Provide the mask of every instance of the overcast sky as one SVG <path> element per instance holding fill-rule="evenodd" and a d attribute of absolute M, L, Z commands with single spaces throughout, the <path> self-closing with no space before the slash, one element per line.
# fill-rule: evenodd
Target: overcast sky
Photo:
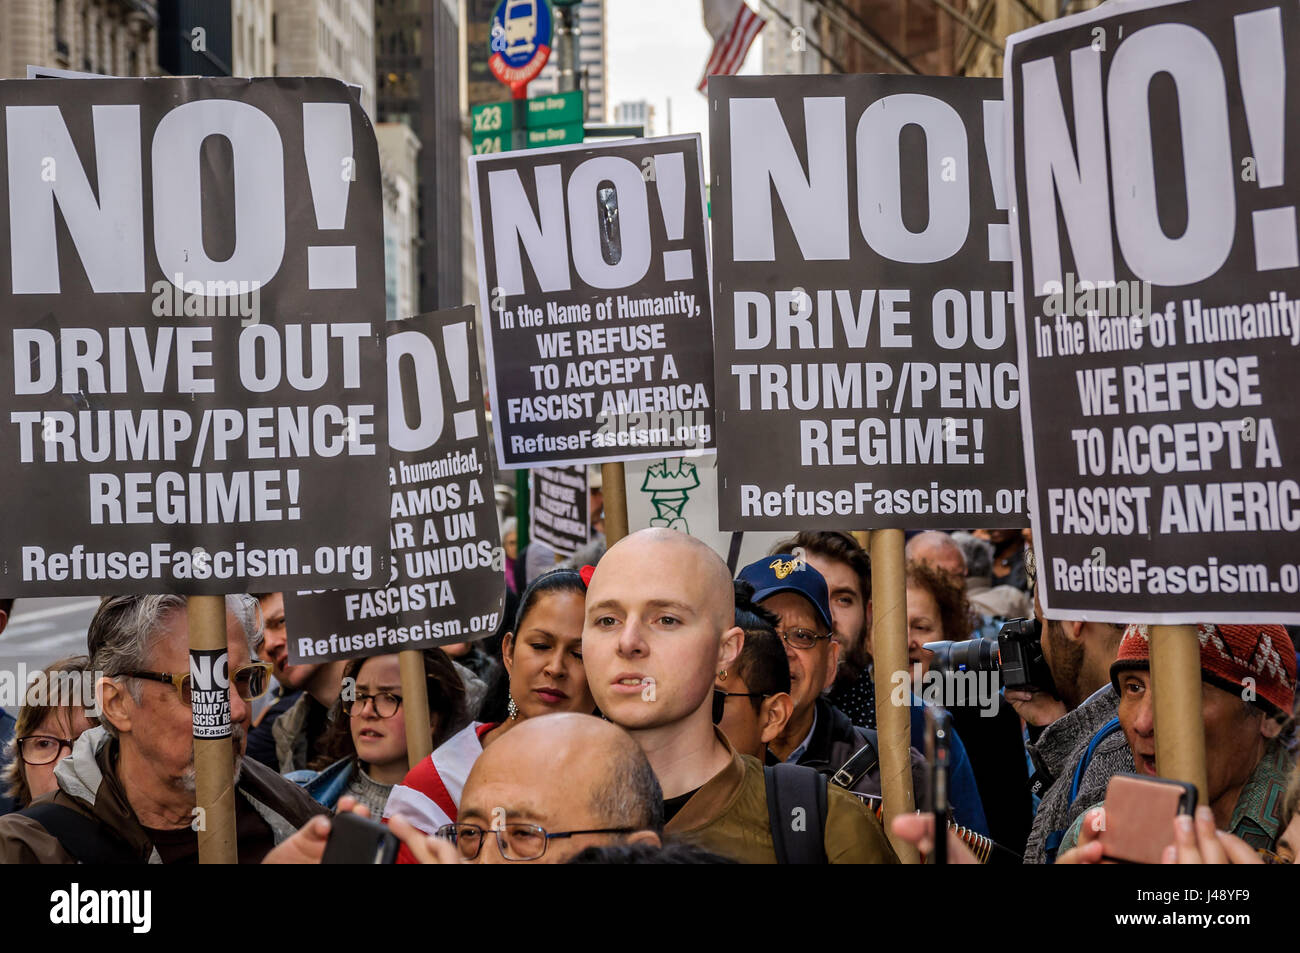
<path fill-rule="evenodd" d="M 623 101 L 647 100 L 655 109 L 655 135 L 668 135 L 668 102 L 671 98 L 672 133 L 700 132 L 707 141 L 707 98 L 695 90 L 712 50 L 712 40 L 703 25 L 702 0 L 606 0 L 609 120 L 614 121 L 613 107 Z M 753 44 L 741 73 L 760 73 L 763 35 L 774 28 L 770 24 Z"/>

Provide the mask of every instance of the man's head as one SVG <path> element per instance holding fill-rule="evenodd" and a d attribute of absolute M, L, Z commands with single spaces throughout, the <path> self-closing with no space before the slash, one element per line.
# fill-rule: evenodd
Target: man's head
<path fill-rule="evenodd" d="M 870 658 L 867 646 L 867 634 L 870 628 L 871 565 L 868 555 L 851 534 L 841 531 L 804 531 L 775 545 L 770 555 L 776 556 L 782 553 L 801 554 L 805 562 L 822 575 L 827 585 L 834 637 L 841 647 L 840 666 L 846 677 L 855 678 L 865 670 Z"/>
<path fill-rule="evenodd" d="M 968 532 L 960 531 L 951 534 L 951 539 L 961 550 L 965 563 L 967 580 L 981 580 L 986 584 L 991 583 L 994 548 L 992 542 Z"/>
<path fill-rule="evenodd" d="M 778 631 L 785 644 L 791 679 L 791 695 L 794 705 L 791 723 L 800 726 L 808 717 L 819 695 L 831 685 L 835 677 L 839 654 L 839 644 L 830 636 L 833 626 L 825 578 L 816 570 L 792 554 L 779 554 L 759 560 L 742 569 L 738 578 L 754 588 L 753 601 L 774 614 L 779 620 Z"/>
<path fill-rule="evenodd" d="M 1050 620 L 1044 616 L 1038 596 L 1035 591 L 1034 606 L 1036 616 L 1041 626 L 1043 656 L 1049 668 L 1060 699 L 1069 710 L 1074 710 L 1109 679 L 1109 666 L 1114 663 L 1126 626 L 1112 623 Z"/>
<path fill-rule="evenodd" d="M 1262 756 L 1268 741 L 1280 733 L 1281 719 L 1289 715 L 1294 703 L 1296 668 L 1294 646 L 1281 625 L 1220 625 L 1202 624 L 1197 626 L 1200 644 L 1202 716 L 1204 722 L 1208 795 L 1211 803 L 1246 783 Z M 1112 682 L 1119 695 L 1119 718 L 1139 773 L 1156 775 L 1152 680 L 1149 672 L 1150 634 L 1148 625 L 1131 625 L 1127 629 L 1111 671 Z"/>
<path fill-rule="evenodd" d="M 686 534 L 666 529 L 646 529 L 625 537 L 610 548 L 598 563 L 588 588 L 582 642 L 583 662 L 590 690 L 600 711 L 611 721 L 632 732 L 659 728 L 694 719 L 707 726 L 711 717 L 712 689 L 717 673 L 733 665 L 744 636 L 734 622 L 734 592 L 726 565 L 707 545 Z"/>
<path fill-rule="evenodd" d="M 461 834 L 458 843 L 465 854 L 477 851 L 476 863 L 499 863 L 540 853 L 535 862 L 561 863 L 588 847 L 616 843 L 658 843 L 663 824 L 662 793 L 654 772 L 638 744 L 624 730 L 590 715 L 563 713 L 535 717 L 522 721 L 484 750 L 466 780 L 456 823 L 476 826 L 489 832 L 480 838 Z M 512 825 L 535 825 L 551 835 L 579 831 L 615 831 L 544 839 L 536 831 Z M 500 829 L 509 856 L 503 857 L 495 832 Z"/>
<path fill-rule="evenodd" d="M 959 581 L 964 580 L 967 573 L 966 558 L 961 548 L 948 533 L 937 531 L 925 531 L 911 538 L 905 546 L 905 558 L 909 561 L 920 562 L 947 573 Z"/>
<path fill-rule="evenodd" d="M 274 676 L 287 692 L 297 691 L 303 688 L 321 666 L 317 664 L 289 665 L 287 631 L 282 591 L 257 594 L 264 622 L 264 637 L 258 653 L 266 661 L 272 663 Z"/>
<path fill-rule="evenodd" d="M 180 689 L 166 678 L 190 674 L 187 599 L 181 595 L 113 596 L 103 601 L 91 622 L 88 634 L 91 671 L 103 673 L 98 683 L 102 725 L 120 741 L 124 781 L 130 793 L 132 781 L 192 795 L 195 788 L 192 709 L 181 693 L 191 687 L 185 681 Z M 242 759 L 251 712 L 248 702 L 234 688 L 238 672 L 248 666 L 259 635 L 256 603 L 249 597 L 227 596 L 226 625 L 233 750 L 237 778 Z M 139 769 L 149 774 L 148 778 L 130 778 L 126 772 Z"/>
<path fill-rule="evenodd" d="M 716 696 L 721 713 L 718 725 L 738 752 L 764 760 L 768 743 L 780 736 L 793 710 L 793 702 L 790 695 L 790 674 L 784 644 L 776 632 L 779 621 L 774 614 L 749 602 L 750 591 L 744 583 L 737 583 L 736 623 L 744 632 L 743 648 L 734 665 L 718 678 L 716 689 L 727 694 Z"/>

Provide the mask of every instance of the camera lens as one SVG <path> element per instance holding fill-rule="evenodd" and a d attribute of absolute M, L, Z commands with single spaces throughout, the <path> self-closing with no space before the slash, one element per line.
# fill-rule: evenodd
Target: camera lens
<path fill-rule="evenodd" d="M 999 668 L 997 643 L 991 640 L 976 638 L 963 641 L 946 641 L 926 643 L 924 647 L 936 656 L 931 667 L 945 671 L 995 671 Z"/>

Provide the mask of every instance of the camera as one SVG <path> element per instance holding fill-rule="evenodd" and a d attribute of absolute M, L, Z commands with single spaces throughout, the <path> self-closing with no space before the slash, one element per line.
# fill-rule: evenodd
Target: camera
<path fill-rule="evenodd" d="M 964 641 L 946 641 L 926 643 L 924 648 L 936 655 L 931 668 L 942 671 L 1000 671 L 1003 688 L 1012 690 L 1041 691 L 1056 696 L 1056 687 L 1042 650 L 1042 626 L 1037 619 L 1013 619 L 1002 625 L 996 643 L 991 640 L 978 638 Z"/>

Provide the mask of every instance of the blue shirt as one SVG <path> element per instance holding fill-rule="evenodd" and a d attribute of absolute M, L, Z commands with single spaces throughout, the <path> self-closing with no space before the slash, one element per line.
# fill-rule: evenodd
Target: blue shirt
<path fill-rule="evenodd" d="M 786 760 L 789 763 L 798 763 L 800 759 L 806 751 L 814 734 L 817 721 L 816 709 L 814 705 L 813 713 L 814 717 L 812 723 L 808 732 L 801 743 Z"/>

